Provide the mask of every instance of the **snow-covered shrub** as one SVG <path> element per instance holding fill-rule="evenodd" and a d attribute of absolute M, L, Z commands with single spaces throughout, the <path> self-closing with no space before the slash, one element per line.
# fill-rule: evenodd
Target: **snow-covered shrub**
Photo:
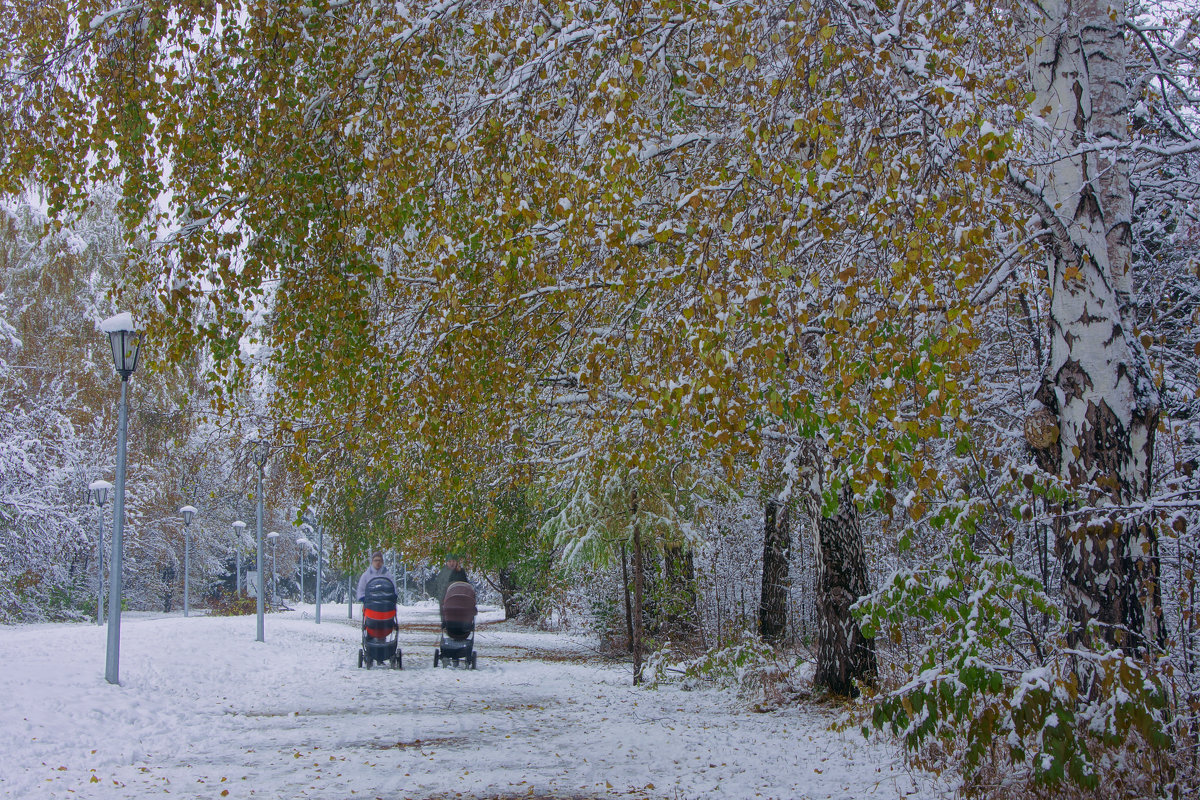
<path fill-rule="evenodd" d="M 1067 625 L 1060 601 L 1047 593 L 1039 580 L 1018 570 L 1008 558 L 981 554 L 972 546 L 969 525 L 951 539 L 939 558 L 917 569 L 898 571 L 859 610 L 865 632 L 898 641 L 903 626 L 916 619 L 926 629 L 906 683 L 866 694 L 873 727 L 901 738 L 919 765 L 934 770 L 953 769 L 962 773 L 966 792 L 978 796 L 1024 794 L 1033 789 L 1056 793 L 1097 792 L 1096 796 L 1153 796 L 1172 783 L 1167 751 L 1171 727 L 1162 677 L 1150 663 L 1121 653 L 1067 646 Z M 1043 640 L 1031 642 L 1023 620 L 1033 615 L 1049 622 Z"/>
<path fill-rule="evenodd" d="M 651 684 L 675 683 L 686 689 L 718 688 L 736 691 L 739 696 L 759 710 L 767 710 L 786 705 L 811 694 L 812 662 L 792 653 L 775 650 L 751 631 L 743 630 L 721 647 L 710 649 L 698 656 L 688 657 L 667 645 L 653 652 L 647 659 L 646 674 Z"/>

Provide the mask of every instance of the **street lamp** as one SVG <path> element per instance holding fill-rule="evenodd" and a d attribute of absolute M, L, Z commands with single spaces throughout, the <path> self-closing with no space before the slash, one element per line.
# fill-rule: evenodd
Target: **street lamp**
<path fill-rule="evenodd" d="M 190 526 L 193 516 L 197 513 L 197 509 L 190 505 L 186 505 L 179 510 L 184 520 L 185 530 L 185 556 L 184 595 L 184 616 L 188 617 L 190 613 L 189 577 L 190 573 Z"/>
<path fill-rule="evenodd" d="M 403 605 L 408 605 L 408 586 L 407 563 L 404 559 L 404 554 L 402 550 L 400 554 L 402 574 L 401 581 L 403 588 Z"/>
<path fill-rule="evenodd" d="M 272 580 L 271 582 L 273 603 L 278 604 L 277 583 L 276 558 L 276 542 L 280 533 L 272 531 L 267 534 L 267 538 L 270 540 L 271 546 L 272 570 Z"/>
<path fill-rule="evenodd" d="M 320 625 L 321 619 L 322 587 L 323 567 L 323 526 L 317 526 L 318 541 L 317 546 L 317 555 L 315 597 L 315 623 Z"/>
<path fill-rule="evenodd" d="M 297 537 L 296 544 L 300 549 L 298 556 L 300 577 L 299 590 L 299 600 L 302 604 L 304 600 L 303 589 L 304 591 L 304 555 L 311 546 L 311 542 L 305 537 Z"/>
<path fill-rule="evenodd" d="M 99 523 L 97 549 L 97 607 L 96 624 L 101 626 L 104 606 L 103 593 L 104 532 L 103 519 L 103 507 L 107 504 L 109 495 L 113 488 L 112 484 L 103 480 L 97 480 L 90 483 L 88 489 L 91 501 L 99 508 Z"/>
<path fill-rule="evenodd" d="M 238 597 L 242 597 L 242 561 L 241 552 L 244 542 L 243 533 L 246 523 L 239 520 L 232 522 L 233 529 L 235 529 L 234 536 L 236 559 L 235 566 L 235 589 Z"/>
<path fill-rule="evenodd" d="M 263 548 L 263 525 L 264 503 L 262 489 L 264 468 L 270 453 L 270 446 L 266 441 L 256 440 L 251 443 L 251 456 L 258 468 L 256 490 L 257 508 L 256 512 L 257 586 L 256 596 L 257 622 L 257 641 L 264 642 L 264 599 Z"/>
<path fill-rule="evenodd" d="M 109 336 L 115 369 L 121 380 L 121 388 L 118 423 L 118 440 L 116 474 L 117 483 L 114 504 L 114 528 L 110 566 L 108 622 L 105 678 L 111 684 L 119 684 L 120 613 L 123 590 L 123 539 L 126 466 L 127 414 L 127 383 L 135 370 L 139 353 L 141 336 L 134 326 L 131 314 L 125 312 L 112 316 L 101 323 L 101 330 Z"/>

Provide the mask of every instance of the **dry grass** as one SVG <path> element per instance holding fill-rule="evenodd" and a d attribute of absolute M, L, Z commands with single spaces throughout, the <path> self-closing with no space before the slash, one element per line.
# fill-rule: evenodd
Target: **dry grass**
<path fill-rule="evenodd" d="M 419 750 L 430 747 L 465 745 L 469 740 L 465 737 L 437 737 L 424 739 L 415 739 L 411 742 L 379 743 L 372 743 L 371 748 L 378 750 L 389 750 L 393 749 L 400 750 L 414 749 Z"/>

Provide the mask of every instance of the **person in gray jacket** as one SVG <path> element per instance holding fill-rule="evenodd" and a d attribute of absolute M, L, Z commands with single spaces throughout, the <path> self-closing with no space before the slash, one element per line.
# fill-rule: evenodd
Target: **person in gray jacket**
<path fill-rule="evenodd" d="M 466 572 L 462 567 L 460 559 L 457 555 L 452 554 L 447 556 L 445 565 L 437 576 L 435 584 L 435 594 L 440 606 L 444 599 L 446 591 L 450 584 L 458 581 L 469 582 Z"/>
<path fill-rule="evenodd" d="M 389 579 L 393 585 L 393 590 L 395 590 L 395 581 L 392 575 L 388 571 L 383 562 L 383 555 L 381 551 L 377 550 L 372 553 L 370 565 L 360 578 L 358 582 L 356 594 L 359 603 L 364 602 L 367 583 L 372 579 L 378 577 L 384 577 Z"/>

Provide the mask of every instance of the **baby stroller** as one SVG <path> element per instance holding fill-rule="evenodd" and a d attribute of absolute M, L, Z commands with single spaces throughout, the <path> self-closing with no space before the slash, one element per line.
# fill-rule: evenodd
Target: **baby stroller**
<path fill-rule="evenodd" d="M 473 649 L 476 608 L 476 592 L 471 584 L 459 581 L 450 584 L 446 591 L 441 607 L 441 630 L 439 644 L 434 653 L 434 667 L 441 665 L 448 666 L 451 660 L 457 667 L 462 660 L 470 670 L 476 668 L 477 656 Z"/>
<path fill-rule="evenodd" d="M 388 577 L 376 577 L 367 582 L 364 594 L 362 625 L 362 642 L 358 656 L 358 666 L 370 668 L 374 663 L 388 664 L 395 669 L 402 669 L 402 653 L 398 646 L 398 627 L 396 621 L 396 592 L 394 583 Z"/>

